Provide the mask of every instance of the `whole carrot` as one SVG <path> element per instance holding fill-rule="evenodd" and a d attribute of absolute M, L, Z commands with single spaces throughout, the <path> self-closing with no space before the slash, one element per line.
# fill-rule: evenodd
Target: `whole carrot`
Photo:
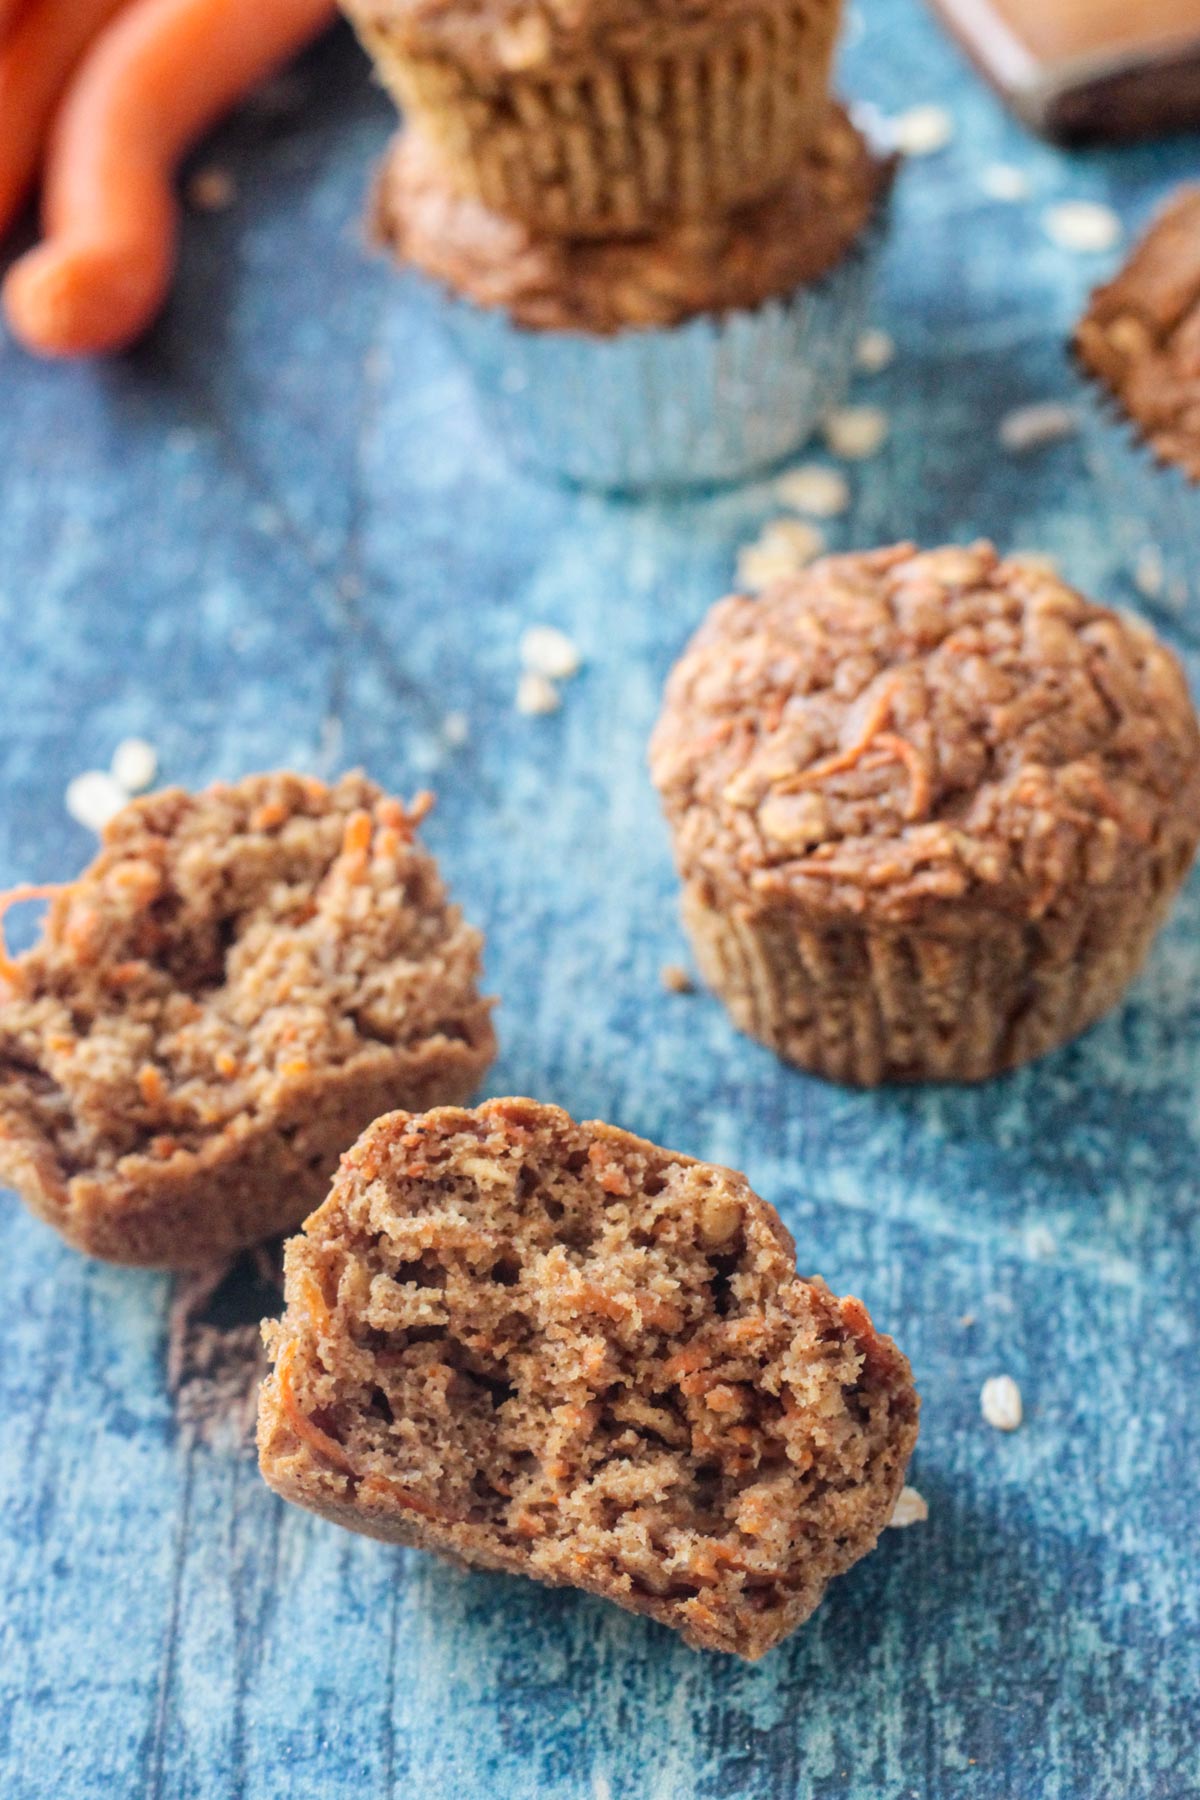
<path fill-rule="evenodd" d="M 124 349 L 147 328 L 167 295 L 174 263 L 178 213 L 171 180 L 183 152 L 242 95 L 303 46 L 334 16 L 334 0 L 133 0 L 99 38 L 68 91 L 53 134 L 43 195 L 45 241 L 12 266 L 2 292 L 12 331 L 31 349 L 50 356 L 84 355 Z"/>
<path fill-rule="evenodd" d="M 0 36 L 14 24 L 18 13 L 25 6 L 26 0 L 0 0 Z"/>
<path fill-rule="evenodd" d="M 0 0 L 0 236 L 7 229 L 33 186 L 56 106 L 70 75 L 94 36 L 112 17 L 125 0 L 35 0 Z"/>

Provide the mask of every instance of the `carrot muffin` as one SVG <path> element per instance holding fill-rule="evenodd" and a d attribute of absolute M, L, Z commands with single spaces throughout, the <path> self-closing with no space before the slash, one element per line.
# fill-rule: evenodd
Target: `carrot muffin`
<path fill-rule="evenodd" d="M 1088 379 L 1091 404 L 1087 416 L 1092 459 L 1114 496 L 1118 521 L 1140 561 L 1139 585 L 1146 598 L 1166 601 L 1176 613 L 1190 606 L 1200 616 L 1200 185 L 1181 189 L 1164 208 L 1117 277 L 1094 293 L 1073 341 L 1077 361 Z"/>
<path fill-rule="evenodd" d="M 344 0 L 345 9 L 405 115 L 435 145 L 457 189 L 543 233 L 602 235 L 645 230 L 664 220 L 711 218 L 763 195 L 783 181 L 818 131 L 825 109 L 841 0 L 623 0 L 449 0 Z"/>
<path fill-rule="evenodd" d="M 1145 628 L 1090 602 L 1044 570 L 979 545 L 920 553 L 910 545 L 823 560 L 755 600 L 733 597 L 715 607 L 672 674 L 651 750 L 652 770 L 673 832 L 686 920 L 702 971 L 741 1027 L 802 1068 L 864 1086 L 894 1079 L 978 1080 L 1041 1055 L 1089 1026 L 1116 1003 L 1141 963 L 1192 861 L 1200 831 L 1200 727 L 1177 659 Z"/>
<path fill-rule="evenodd" d="M 375 199 L 375 235 L 396 260 L 438 285 L 440 314 L 505 439 L 521 459 L 548 473 L 606 489 L 689 486 L 737 478 L 788 456 L 844 396 L 867 309 L 895 170 L 894 158 L 878 154 L 841 108 L 831 108 L 817 140 L 771 197 L 704 224 L 675 224 L 654 234 L 598 240 L 558 238 L 539 233 L 456 192 L 430 142 L 411 131 L 398 140 L 380 176 Z"/>
<path fill-rule="evenodd" d="M 836 1299 L 821 1281 L 799 1279 L 789 1233 L 741 1175 L 673 1154 L 602 1123 L 578 1124 L 556 1107 L 513 1099 L 378 1120 L 345 1158 L 329 1198 L 286 1249 L 286 1314 L 264 1330 L 276 1365 L 260 1396 L 259 1447 L 263 1476 L 283 1496 L 351 1529 L 552 1584 L 578 1586 L 681 1631 L 691 1645 L 759 1657 L 812 1613 L 829 1581 L 869 1551 L 891 1516 L 917 1432 L 917 1401 L 906 1360 L 855 1299 Z"/>
<path fill-rule="evenodd" d="M 399 136 L 379 178 L 375 206 L 375 236 L 395 256 L 479 307 L 502 309 L 513 322 L 531 331 L 577 331 L 603 337 L 631 329 L 670 328 L 697 316 L 757 308 L 771 298 L 819 280 L 848 255 L 876 214 L 894 176 L 894 159 L 877 154 L 841 107 L 834 107 L 810 151 L 795 161 L 787 180 L 768 197 L 701 224 L 673 222 L 656 233 L 605 239 L 573 239 L 544 235 L 457 192 L 447 181 L 443 165 L 427 141 L 411 130 Z"/>
<path fill-rule="evenodd" d="M 118 1262 L 167 1267 L 201 1263 L 295 1225 L 325 1192 L 339 1155 L 371 1119 L 399 1101 L 416 1106 L 468 1097 L 495 1055 L 489 1003 L 476 992 L 482 940 L 449 903 L 433 860 L 413 838 L 422 807 L 408 811 L 357 773 L 330 785 L 287 773 L 258 776 L 193 795 L 172 788 L 131 805 L 112 820 L 94 864 L 53 897 L 40 944 L 0 969 L 0 1176 L 78 1249 Z"/>

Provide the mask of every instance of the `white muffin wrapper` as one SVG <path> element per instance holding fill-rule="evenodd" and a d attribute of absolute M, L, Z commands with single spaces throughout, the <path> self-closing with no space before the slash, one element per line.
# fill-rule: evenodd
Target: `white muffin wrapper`
<path fill-rule="evenodd" d="M 1106 391 L 1095 380 L 1084 379 L 1080 413 L 1081 431 L 1085 457 L 1108 503 L 1105 525 L 1115 536 L 1142 603 L 1200 641 L 1200 487 L 1180 467 L 1160 461 Z"/>
<path fill-rule="evenodd" d="M 854 246 L 826 276 L 758 307 L 721 316 L 703 315 L 674 328 L 632 329 L 608 338 L 570 331 L 535 331 L 516 326 L 502 310 L 482 308 L 438 286 L 444 323 L 472 378 L 482 407 L 519 461 L 545 476 L 588 488 L 617 492 L 669 491 L 730 484 L 783 461 L 808 440 L 847 390 L 879 263 L 888 209 L 886 200 Z"/>

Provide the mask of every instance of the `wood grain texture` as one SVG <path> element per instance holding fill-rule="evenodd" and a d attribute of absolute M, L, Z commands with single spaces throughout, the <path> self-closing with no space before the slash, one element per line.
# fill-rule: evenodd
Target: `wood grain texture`
<path fill-rule="evenodd" d="M 1087 138 L 1117 141 L 1192 128 L 1200 123 L 1200 4 L 1193 0 L 1043 0 L 930 0 L 931 5 L 1012 107 L 1032 128 L 1065 141 Z"/>
<path fill-rule="evenodd" d="M 305 63 L 306 109 L 238 119 L 204 153 L 236 175 L 238 205 L 190 222 L 179 293 L 157 333 L 136 356 L 96 370 L 41 367 L 0 346 L 0 608 L 5 656 L 0 728 L 0 881 L 70 872 L 91 849 L 62 809 L 64 783 L 135 731 L 158 744 L 166 777 L 193 782 L 286 762 L 322 771 L 361 761 L 388 786 L 440 791 L 428 837 L 470 913 L 486 924 L 503 1051 L 488 1091 L 526 1091 L 746 1170 L 797 1235 L 802 1265 L 863 1298 L 911 1356 L 926 1403 L 913 1478 L 931 1506 L 927 1524 L 889 1535 L 789 1644 L 754 1668 L 692 1654 L 660 1630 L 579 1596 L 449 1570 L 288 1512 L 261 1485 L 250 1451 L 182 1424 L 166 1383 L 169 1281 L 85 1264 L 6 1197 L 0 1198 L 0 1785 L 4 1800 L 545 1800 L 1193 1800 L 1200 1688 L 1198 1293 L 1200 1286 L 1200 886 L 1195 881 L 1128 1006 L 1071 1050 L 981 1091 L 848 1094 L 793 1074 L 734 1033 L 714 1003 L 663 991 L 659 966 L 685 960 L 667 847 L 643 763 L 666 668 L 775 505 L 769 484 L 669 508 L 608 503 L 527 483 L 485 436 L 427 309 L 362 254 L 356 215 L 390 119 L 348 37 L 336 37 Z M 829 528 L 835 544 L 964 538 L 988 529 L 1012 547 L 1050 551 L 1083 585 L 1124 602 L 1103 511 L 1072 442 L 1016 460 L 995 448 L 996 424 L 1011 407 L 1070 394 L 1063 335 L 1100 263 L 1056 250 L 1039 219 L 1054 199 L 1108 200 L 1133 227 L 1195 163 L 1196 143 L 1072 162 L 1022 138 L 914 0 L 872 0 L 846 80 L 889 112 L 927 99 L 954 111 L 956 142 L 907 172 L 879 319 L 897 336 L 898 361 L 857 395 L 891 411 L 890 446 L 853 475 L 854 510 Z M 558 716 L 529 720 L 513 710 L 520 630 L 538 620 L 563 625 L 588 657 Z M 982 1380 L 1006 1371 L 1023 1385 L 1027 1423 L 1003 1437 L 979 1419 Z M 1034 200 L 1008 208 L 983 199 L 979 168 L 999 159 L 1026 171 Z M 447 750 L 438 725 L 453 710 L 470 717 L 469 745 Z"/>

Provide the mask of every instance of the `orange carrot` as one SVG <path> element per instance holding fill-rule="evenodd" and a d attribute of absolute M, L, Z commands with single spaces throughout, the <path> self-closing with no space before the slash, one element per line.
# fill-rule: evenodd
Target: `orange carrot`
<path fill-rule="evenodd" d="M 0 0 L 0 37 L 14 26 L 20 13 L 25 7 L 27 0 Z"/>
<path fill-rule="evenodd" d="M 112 17 L 124 0 L 73 0 L 66 6 L 59 0 L 33 0 L 18 13 L 12 0 L 0 0 L 0 122 L 0 236 L 8 228 L 32 189 L 56 107 L 73 69 L 97 33 Z"/>
<path fill-rule="evenodd" d="M 43 207 L 46 241 L 15 263 L 4 285 L 4 303 L 13 333 L 31 349 L 52 356 L 86 355 L 124 349 L 147 328 L 167 295 L 174 264 L 178 209 L 170 182 L 182 154 L 239 98 L 298 50 L 334 17 L 334 0 L 133 0 L 97 41 L 71 86 L 54 130 L 47 168 Z"/>
<path fill-rule="evenodd" d="M 295 1342 L 286 1345 L 278 1361 L 276 1372 L 279 1395 L 285 1417 L 295 1434 L 310 1448 L 341 1472 L 352 1476 L 358 1473 L 341 1443 L 324 1431 L 302 1411 L 294 1394 L 292 1368 L 296 1352 Z"/>
<path fill-rule="evenodd" d="M 51 899 L 62 890 L 62 884 L 49 884 L 39 885 L 23 884 L 0 896 L 0 976 L 11 983 L 20 980 L 19 964 L 9 953 L 3 936 L 3 917 L 14 905 L 37 899 Z"/>

